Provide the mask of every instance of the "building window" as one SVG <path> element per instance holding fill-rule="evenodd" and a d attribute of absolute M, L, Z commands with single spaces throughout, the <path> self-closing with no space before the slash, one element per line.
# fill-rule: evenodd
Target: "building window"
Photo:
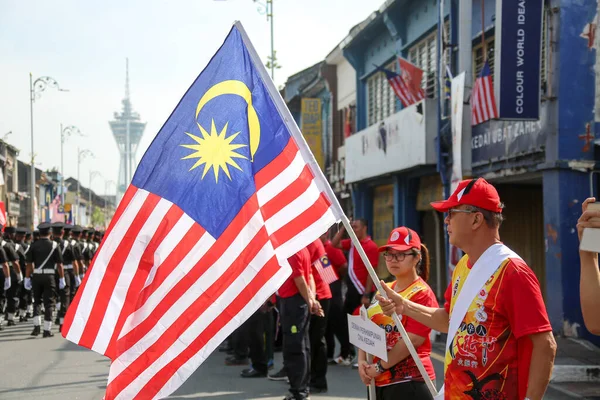
<path fill-rule="evenodd" d="M 472 56 L 473 63 L 472 67 L 473 71 L 473 83 L 479 75 L 483 67 L 485 61 L 483 45 L 479 39 L 476 45 L 473 46 L 473 58 Z M 487 55 L 487 59 L 490 67 L 491 74 L 493 80 L 495 68 L 494 36 L 485 39 L 485 50 Z"/>
<path fill-rule="evenodd" d="M 368 113 L 367 125 L 370 126 L 379 122 L 396 112 L 396 96 L 388 82 L 386 76 L 383 72 L 377 72 L 367 79 Z M 383 68 L 396 72 L 397 70 L 397 62 L 396 59 Z"/>
<path fill-rule="evenodd" d="M 437 93 L 438 79 L 436 75 L 437 67 L 437 29 L 420 41 L 411 46 L 408 51 L 408 60 L 419 68 L 423 70 L 422 87 L 424 88 L 426 97 L 431 98 L 437 98 Z M 445 22 L 444 26 L 446 37 L 449 37 L 449 22 Z M 450 51 L 446 51 L 446 64 L 449 65 L 450 59 Z"/>

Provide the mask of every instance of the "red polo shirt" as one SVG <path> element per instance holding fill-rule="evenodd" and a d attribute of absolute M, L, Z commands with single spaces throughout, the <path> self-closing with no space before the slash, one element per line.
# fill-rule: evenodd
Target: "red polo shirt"
<path fill-rule="evenodd" d="M 310 254 L 306 248 L 304 248 L 290 257 L 288 261 L 292 269 L 292 274 L 283 284 L 278 291 L 278 295 L 282 298 L 289 298 L 299 293 L 296 285 L 293 279 L 303 275 L 308 286 L 309 285 L 310 279 L 311 269 Z"/>
<path fill-rule="evenodd" d="M 324 247 L 330 262 L 336 271 L 337 275 L 340 276 L 340 267 L 347 263 L 346 257 L 341 249 L 334 247 L 329 240 L 325 242 Z"/>
<path fill-rule="evenodd" d="M 316 261 L 320 263 L 321 256 L 327 255 L 323 244 L 320 239 L 317 239 L 306 247 L 309 252 L 311 260 L 311 269 L 313 277 L 315 282 L 317 299 L 319 300 L 324 299 L 332 299 L 332 294 L 328 283 L 323 280 L 318 270 L 316 269 L 315 265 Z"/>
<path fill-rule="evenodd" d="M 359 293 L 363 294 L 365 291 L 368 274 L 367 269 L 358 252 L 354 247 L 350 239 L 346 239 L 341 241 L 342 248 L 347 251 L 350 251 L 348 265 L 348 275 L 352 283 Z M 373 268 L 376 269 L 378 264 L 379 258 L 378 245 L 369 237 L 367 237 L 359 242 L 361 244 Z M 372 286 L 372 291 L 375 291 L 375 285 Z"/>

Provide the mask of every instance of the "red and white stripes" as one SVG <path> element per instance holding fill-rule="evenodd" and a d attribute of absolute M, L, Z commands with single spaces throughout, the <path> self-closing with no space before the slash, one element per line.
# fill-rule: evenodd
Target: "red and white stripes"
<path fill-rule="evenodd" d="M 402 75 L 399 74 L 393 78 L 389 79 L 389 83 L 392 87 L 393 90 L 396 95 L 401 101 L 404 107 L 407 107 L 420 101 L 424 99 L 424 92 L 422 89 L 414 93 L 411 89 L 407 84 Z"/>
<path fill-rule="evenodd" d="M 477 78 L 474 84 L 471 99 L 471 124 L 474 126 L 489 120 L 498 118 L 498 112 L 496 104 L 493 86 L 493 83 L 491 75 L 484 75 L 484 76 Z"/>

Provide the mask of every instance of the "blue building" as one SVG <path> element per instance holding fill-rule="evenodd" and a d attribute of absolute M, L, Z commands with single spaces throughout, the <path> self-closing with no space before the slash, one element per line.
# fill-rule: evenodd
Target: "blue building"
<path fill-rule="evenodd" d="M 365 20 L 360 30 L 354 30 L 344 41 L 343 54 L 356 71 L 356 133 L 345 140 L 346 183 L 354 185 L 352 193 L 356 216 L 369 219 L 372 239 L 380 245 L 386 242 L 390 231 L 396 226 L 405 225 L 417 231 L 428 245 L 432 258 L 431 285 L 438 297 L 442 298 L 446 285 L 443 216 L 432 209 L 429 202 L 443 196 L 441 181 L 437 170 L 437 137 L 438 121 L 437 102 L 434 97 L 437 89 L 436 72 L 437 0 L 411 2 L 389 1 Z M 380 66 L 393 71 L 398 69 L 398 55 L 409 60 L 424 70 L 423 85 L 428 98 L 419 103 L 403 109 L 383 73 L 376 69 Z M 386 275 L 384 263 L 380 262 L 379 274 Z"/>
<path fill-rule="evenodd" d="M 480 176 L 495 184 L 505 205 L 506 220 L 500 231 L 502 240 L 520 254 L 531 266 L 540 281 L 553 328 L 557 332 L 589 338 L 598 343 L 584 328 L 579 301 L 579 264 L 576 222 L 581 212 L 581 202 L 593 193 L 598 198 L 597 179 L 592 173 L 597 167 L 599 155 L 594 143 L 600 100 L 600 91 L 594 89 L 599 83 L 595 74 L 598 41 L 593 34 L 597 17 L 597 1 L 546 0 L 543 7 L 541 45 L 540 90 L 540 116 L 538 120 L 492 120 L 472 127 L 464 126 L 462 170 L 464 178 Z M 440 298 L 448 282 L 447 260 L 442 215 L 433 211 L 427 203 L 448 193 L 448 172 L 452 164 L 451 149 L 446 120 L 441 119 L 437 101 L 438 29 L 438 0 L 390 0 L 366 19 L 359 30 L 354 29 L 343 42 L 343 54 L 356 70 L 356 133 L 345 141 L 346 184 L 351 184 L 355 215 L 368 218 L 371 222 L 370 230 L 374 240 L 381 244 L 393 226 L 406 225 L 420 232 L 432 253 L 432 287 Z M 483 14 L 480 1 L 473 1 L 471 19 L 472 45 L 471 76 L 468 82 L 473 82 L 487 57 L 493 75 L 501 60 L 495 58 L 496 0 L 485 0 Z M 415 105 L 402 109 L 385 77 L 376 67 L 381 66 L 391 70 L 397 69 L 397 56 L 403 57 L 423 69 L 423 85 L 427 98 Z M 457 75 L 458 0 L 446 2 L 445 25 L 453 46 L 450 64 Z M 471 107 L 465 103 L 465 112 L 470 113 Z"/>

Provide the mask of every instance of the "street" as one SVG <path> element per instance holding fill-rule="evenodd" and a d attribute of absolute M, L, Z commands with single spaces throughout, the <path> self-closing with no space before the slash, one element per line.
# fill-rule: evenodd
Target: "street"
<path fill-rule="evenodd" d="M 63 339 L 55 329 L 55 336 L 49 339 L 33 338 L 29 336 L 32 327 L 31 323 L 21 323 L 0 332 L 0 352 L 3 356 L 2 369 L 0 376 L 0 399 L 7 400 L 42 398 L 46 400 L 93 400 L 101 399 L 104 393 L 109 366 L 109 360 L 96 353 L 73 344 Z M 244 367 L 224 366 L 224 353 L 215 352 L 170 399 L 217 399 L 221 400 L 248 399 L 274 400 L 283 398 L 287 391 L 287 383 L 275 382 L 260 378 L 246 379 L 239 377 L 239 373 Z M 329 392 L 324 394 L 311 395 L 312 400 L 366 399 L 366 392 L 357 375 L 357 371 L 349 367 L 334 366 L 329 368 L 328 374 Z M 544 398 L 549 400 L 571 398 L 563 392 L 550 388 Z M 436 354 L 434 361 L 437 376 L 441 376 L 443 367 Z M 276 353 L 276 371 L 281 365 L 282 353 Z M 442 385 L 438 380 L 437 384 L 438 388 Z"/>

